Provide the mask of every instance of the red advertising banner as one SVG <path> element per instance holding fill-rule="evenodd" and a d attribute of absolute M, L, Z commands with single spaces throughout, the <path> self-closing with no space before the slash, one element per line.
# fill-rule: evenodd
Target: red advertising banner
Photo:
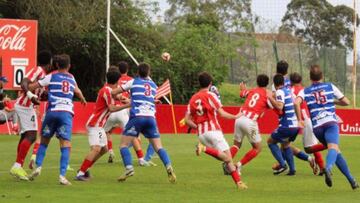
<path fill-rule="evenodd" d="M 349 135 L 360 136 L 360 110 L 348 109 L 338 109 L 336 112 L 343 121 L 340 125 L 340 133 L 343 135 Z M 74 102 L 74 109 L 75 113 L 73 127 L 73 133 L 86 133 L 85 125 L 95 106 L 94 103 L 88 103 L 86 107 L 82 106 L 79 102 Z M 170 105 L 157 105 L 157 114 L 156 114 L 158 126 L 161 133 L 174 133 L 174 129 L 171 117 L 171 109 Z M 260 131 L 260 133 L 265 134 L 270 134 L 277 128 L 278 124 L 278 117 L 273 111 L 268 110 L 263 117 L 258 120 Z M 186 105 L 176 105 L 174 106 L 177 128 L 178 133 L 187 133 L 187 127 L 179 127 L 179 121 L 184 117 L 186 110 Z M 221 126 L 224 133 L 229 134 L 233 134 L 234 130 L 234 120 L 228 120 L 219 118 L 219 122 Z M 235 114 L 238 112 L 240 107 L 236 106 L 227 106 L 223 108 L 229 112 Z M 7 133 L 6 125 L 0 125 L 0 134 Z M 42 115 L 44 110 L 44 105 L 42 104 L 39 109 L 40 109 L 40 115 Z M 115 133 L 120 133 L 120 131 L 116 129 Z M 196 133 L 193 129 L 191 133 Z"/>
<path fill-rule="evenodd" d="M 26 71 L 36 66 L 37 64 L 36 58 L 37 52 L 37 33 L 38 25 L 36 20 L 26 20 L 4 19 L 0 19 L 0 65 L 1 63 L 0 70 L 1 76 L 7 77 L 8 81 L 3 88 L 8 89 L 19 89 L 21 81 L 25 75 Z"/>

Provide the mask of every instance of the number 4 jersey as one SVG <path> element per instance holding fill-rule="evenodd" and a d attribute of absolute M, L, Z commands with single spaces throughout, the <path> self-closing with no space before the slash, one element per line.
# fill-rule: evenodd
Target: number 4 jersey
<path fill-rule="evenodd" d="M 335 112 L 335 108 L 334 99 L 342 99 L 344 96 L 338 88 L 331 83 L 313 83 L 312 85 L 299 92 L 298 97 L 299 97 L 306 101 L 309 109 L 312 122 L 314 128 L 318 127 L 330 122 L 337 122 L 337 120 Z"/>
<path fill-rule="evenodd" d="M 69 73 L 57 72 L 53 72 L 55 73 L 49 74 L 42 79 L 37 82 L 43 87 L 48 87 L 48 107 L 47 111 L 62 111 L 69 112 L 74 115 L 73 108 L 73 99 L 75 87 L 77 86 L 76 83 L 75 78 Z"/>
<path fill-rule="evenodd" d="M 240 110 L 243 115 L 254 121 L 255 121 L 260 117 L 262 116 L 266 109 L 272 108 L 272 106 L 270 102 L 267 97 L 266 89 L 264 88 L 258 88 L 260 87 L 249 90 L 244 90 L 240 93 L 240 97 L 246 97 L 246 99 L 244 105 L 242 106 Z"/>
<path fill-rule="evenodd" d="M 211 131 L 221 130 L 221 128 L 218 122 L 216 115 L 216 111 L 220 108 L 222 107 L 222 105 L 218 98 L 214 93 L 210 92 L 207 90 L 202 90 L 193 95 L 189 102 L 187 109 L 187 114 L 190 114 L 194 123 L 197 124 L 198 128 L 198 134 L 202 134 L 206 132 Z"/>

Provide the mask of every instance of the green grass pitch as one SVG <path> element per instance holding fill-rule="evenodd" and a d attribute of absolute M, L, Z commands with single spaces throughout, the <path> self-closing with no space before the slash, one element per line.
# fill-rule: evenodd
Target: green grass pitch
<path fill-rule="evenodd" d="M 297 176 L 289 177 L 284 175 L 276 176 L 272 175 L 271 166 L 275 161 L 265 143 L 266 137 L 263 138 L 263 152 L 242 169 L 242 177 L 249 187 L 245 192 L 237 190 L 230 177 L 222 175 L 220 162 L 204 154 L 197 158 L 194 152 L 194 147 L 197 142 L 197 137 L 192 135 L 162 135 L 163 144 L 169 153 L 178 178 L 176 184 L 170 184 L 167 180 L 167 175 L 159 159 L 155 156 L 154 161 L 159 165 L 155 167 L 140 167 L 135 163 L 135 176 L 122 183 L 117 182 L 117 177 L 124 171 L 119 158 L 119 153 L 116 147 L 116 162 L 112 164 L 107 164 L 107 156 L 105 156 L 96 163 L 91 170 L 94 177 L 90 182 L 77 182 L 72 180 L 76 173 L 72 171 L 67 173 L 68 179 L 72 181 L 73 185 L 67 187 L 58 185 L 59 145 L 57 139 L 52 139 L 44 162 L 42 174 L 33 182 L 19 182 L 9 175 L 9 170 L 15 158 L 16 147 L 19 137 L 15 136 L 0 136 L 0 202 L 66 202 L 70 203 L 79 202 L 192 202 L 315 202 L 360 202 L 360 191 L 353 191 L 343 175 L 335 167 L 333 171 L 333 187 L 329 188 L 325 185 L 323 177 L 313 175 L 307 162 L 296 159 Z M 360 181 L 360 137 L 341 137 L 341 148 L 355 177 Z M 89 149 L 86 136 L 74 135 L 71 161 L 71 166 L 76 169 L 78 168 Z M 249 148 L 247 141 L 236 157 L 237 161 Z M 119 142 L 118 135 L 113 135 L 115 147 Z M 295 145 L 302 147 L 300 137 Z M 225 137 L 231 142 L 232 136 L 228 135 Z M 143 141 L 144 148 L 148 141 Z M 27 167 L 28 159 L 25 164 Z"/>

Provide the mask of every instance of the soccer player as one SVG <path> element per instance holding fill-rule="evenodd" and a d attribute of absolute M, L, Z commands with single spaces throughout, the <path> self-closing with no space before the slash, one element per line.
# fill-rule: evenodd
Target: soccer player
<path fill-rule="evenodd" d="M 296 175 L 295 166 L 293 158 L 293 153 L 290 145 L 296 138 L 299 131 L 297 118 L 295 114 L 292 94 L 290 89 L 284 86 L 284 77 L 280 74 L 276 74 L 273 79 L 274 85 L 276 89 L 275 98 L 273 97 L 272 93 L 268 95 L 269 100 L 274 108 L 283 113 L 279 115 L 279 126 L 271 135 L 267 142 L 270 149 L 274 157 L 281 166 L 274 171 L 274 175 L 277 175 L 287 170 L 286 161 L 289 166 L 289 171 L 287 175 Z M 277 143 L 281 143 L 285 157 L 285 161 L 282 155 L 281 151 Z"/>
<path fill-rule="evenodd" d="M 305 101 L 309 109 L 314 133 L 318 140 L 325 146 L 327 146 L 328 151 L 324 173 L 325 173 L 325 182 L 327 186 L 332 187 L 331 169 L 335 163 L 338 168 L 344 174 L 353 189 L 359 188 L 358 184 L 353 177 L 350 172 L 346 162 L 340 151 L 339 144 L 339 128 L 335 113 L 335 105 L 347 106 L 350 102 L 341 92 L 338 88 L 331 83 L 323 83 L 323 74 L 319 65 L 313 65 L 310 69 L 310 80 L 312 81 L 312 85 L 299 92 L 295 102 L 297 119 L 300 121 L 300 125 L 303 125 L 303 122 L 301 112 L 301 103 Z"/>
<path fill-rule="evenodd" d="M 304 121 L 303 138 L 303 142 L 304 148 L 306 153 L 312 153 L 311 148 L 311 146 L 314 146 L 320 143 L 319 142 L 313 133 L 312 125 L 308 108 L 306 102 L 301 103 L 301 108 L 302 120 Z M 303 90 L 304 88 L 301 83 L 302 83 L 302 78 L 300 74 L 295 72 L 295 73 L 290 74 L 290 78 L 292 91 L 295 97 L 299 94 L 299 92 Z M 319 167 L 320 171 L 323 171 L 324 167 L 324 162 L 322 156 L 320 152 L 314 152 L 315 161 L 316 163 Z M 311 160 L 311 156 L 307 156 L 305 152 L 303 156 L 305 160 L 309 160 L 309 157 Z M 314 169 L 314 174 L 317 174 L 318 170 L 317 166 L 312 168 Z M 301 152 L 297 154 L 302 153 L 304 152 Z M 310 159 L 310 163 L 312 163 L 311 161 Z"/>
<path fill-rule="evenodd" d="M 69 55 L 64 54 L 57 56 L 58 60 L 56 64 L 58 70 L 48 75 L 36 82 L 31 83 L 24 87 L 23 86 L 24 91 L 33 90 L 42 87 L 48 87 L 48 106 L 45 118 L 42 124 L 41 135 L 41 143 L 36 158 L 36 167 L 28 178 L 31 180 L 40 175 L 45 154 L 49 143 L 52 137 L 55 133 L 59 140 L 61 153 L 60 164 L 60 172 L 59 181 L 61 185 L 72 185 L 65 177 L 70 155 L 72 128 L 72 123 L 74 114 L 73 109 L 73 99 L 74 95 L 78 97 L 83 105 L 86 105 L 86 101 L 81 91 L 78 87 L 76 82 L 74 76 L 69 73 L 70 65 L 70 59 Z"/>
<path fill-rule="evenodd" d="M 284 86 L 288 88 L 291 88 L 291 82 L 289 78 L 288 77 L 288 66 L 289 66 L 287 62 L 285 60 L 281 60 L 277 63 L 276 70 L 276 74 L 279 74 L 283 76 L 284 78 Z M 275 84 L 273 84 L 272 87 L 272 91 L 275 92 L 276 92 Z"/>
<path fill-rule="evenodd" d="M 176 182 L 176 177 L 169 157 L 166 151 L 162 146 L 159 132 L 158 131 L 155 115 L 155 102 L 154 98 L 156 94 L 157 85 L 149 78 L 151 66 L 145 63 L 138 64 L 138 77 L 137 77 L 111 92 L 115 95 L 126 91 L 130 91 L 131 103 L 130 118 L 121 137 L 120 152 L 125 168 L 124 174 L 119 177 L 118 181 L 124 181 L 128 178 L 134 175 L 134 168 L 132 164 L 132 159 L 131 154 L 128 148 L 131 143 L 139 136 L 141 132 L 150 142 L 159 156 L 165 167 L 167 172 L 169 181 L 173 183 Z"/>
<path fill-rule="evenodd" d="M 209 88 L 212 84 L 212 79 L 211 75 L 205 72 L 200 73 L 198 78 L 201 89 L 191 97 L 185 117 L 185 121 L 187 125 L 198 130 L 199 141 L 203 144 L 197 144 L 197 155 L 204 151 L 207 154 L 226 163 L 227 167 L 231 174 L 232 178 L 239 189 L 245 189 L 248 187 L 241 180 L 241 178 L 237 171 L 232 159 L 228 144 L 224 137 L 215 114 L 218 114 L 222 117 L 228 119 L 235 119 L 239 117 L 239 115 L 233 115 L 223 110 L 221 103 L 215 94 L 209 91 Z"/>
<path fill-rule="evenodd" d="M 233 158 L 241 147 L 243 139 L 246 136 L 253 147 L 251 148 L 239 162 L 237 162 L 238 171 L 240 171 L 242 166 L 246 164 L 254 158 L 260 153 L 261 149 L 261 137 L 259 131 L 257 120 L 259 118 L 264 114 L 266 109 L 272 108 L 271 104 L 267 97 L 268 92 L 266 88 L 269 82 L 269 78 L 266 74 L 261 74 L 257 76 L 257 86 L 259 87 L 249 90 L 247 89 L 245 84 L 243 83 L 240 84 L 240 97 L 246 98 L 244 105 L 241 107 L 240 111 L 242 114 L 240 118 L 236 119 L 235 123 L 234 144 L 230 149 L 231 154 Z"/>
<path fill-rule="evenodd" d="M 129 119 L 129 110 L 125 108 L 123 110 L 111 113 L 104 127 L 106 133 L 107 139 L 107 143 L 109 154 L 108 163 L 112 163 L 115 156 L 112 145 L 112 139 L 111 132 L 114 128 L 118 126 L 124 129 Z M 151 157 L 154 151 L 150 149 L 153 149 L 150 144 L 149 148 L 147 155 L 149 158 L 148 162 L 145 161 L 143 151 L 142 151 L 140 139 L 134 139 L 132 144 L 138 158 L 138 162 L 140 166 L 150 165 L 157 165 L 150 161 Z M 121 61 L 118 66 L 121 76 L 118 82 L 119 86 L 124 85 L 129 81 L 133 79 L 133 78 L 127 75 L 129 68 L 128 63 Z M 129 93 L 124 91 L 121 95 L 122 98 L 129 98 Z M 116 100 L 116 104 L 120 106 L 124 104 L 120 100 Z"/>
<path fill-rule="evenodd" d="M 27 154 L 32 144 L 35 142 L 37 134 L 38 126 L 38 122 L 36 113 L 35 109 L 39 102 L 37 101 L 38 93 L 40 92 L 41 88 L 37 89 L 33 89 L 32 91 L 24 90 L 26 91 L 20 93 L 15 105 L 15 111 L 19 118 L 20 130 L 20 140 L 18 144 L 16 161 L 13 165 L 9 173 L 21 180 L 28 180 L 27 173 L 23 168 L 23 164 Z M 44 77 L 47 73 L 51 72 L 52 57 L 50 52 L 46 51 L 40 51 L 37 58 L 38 66 L 30 70 L 26 75 L 22 82 L 22 87 L 27 86 L 30 82 L 35 82 Z"/>
<path fill-rule="evenodd" d="M 94 110 L 92 114 L 86 124 L 88 132 L 88 137 L 91 150 L 87 155 L 82 164 L 76 176 L 76 180 L 83 181 L 88 181 L 89 177 L 88 169 L 103 155 L 108 151 L 107 146 L 107 137 L 104 128 L 103 128 L 111 112 L 116 112 L 124 109 L 130 107 L 129 101 L 126 105 L 124 102 L 121 106 L 115 105 L 115 101 L 112 97 L 111 92 L 113 89 L 117 88 L 117 83 L 120 77 L 120 73 L 117 67 L 110 67 L 106 75 L 107 79 L 107 82 L 99 91 Z"/>

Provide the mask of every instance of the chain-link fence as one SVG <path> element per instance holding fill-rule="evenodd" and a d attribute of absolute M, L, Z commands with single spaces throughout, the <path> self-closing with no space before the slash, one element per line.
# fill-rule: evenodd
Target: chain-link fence
<path fill-rule="evenodd" d="M 256 75 L 263 73 L 272 76 L 276 73 L 276 62 L 283 59 L 289 63 L 289 73 L 294 72 L 300 73 L 303 77 L 303 82 L 305 86 L 310 84 L 308 71 L 310 66 L 314 64 L 317 64 L 321 66 L 324 73 L 324 80 L 332 82 L 341 90 L 345 93 L 351 94 L 351 67 L 347 65 L 346 61 L 347 57 L 346 49 L 340 49 L 324 48 L 316 49 L 302 43 L 281 43 L 274 41 L 266 41 L 258 40 L 256 46 L 248 45 L 238 48 L 237 52 L 238 56 L 231 58 L 230 62 L 229 81 L 232 83 L 237 84 L 240 82 L 244 82 L 251 86 L 256 86 Z"/>

